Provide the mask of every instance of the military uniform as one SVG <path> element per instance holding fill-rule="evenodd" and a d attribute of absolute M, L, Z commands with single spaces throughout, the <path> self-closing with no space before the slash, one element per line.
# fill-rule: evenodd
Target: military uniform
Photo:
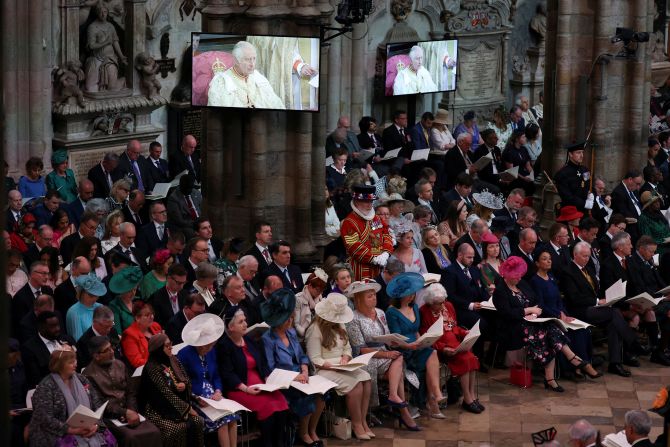
<path fill-rule="evenodd" d="M 561 207 L 570 205 L 574 206 L 579 210 L 583 212 L 585 209 L 585 204 L 589 191 L 590 172 L 585 166 L 576 164 L 569 160 L 566 165 L 557 172 L 554 176 L 554 181 L 561 199 Z"/>

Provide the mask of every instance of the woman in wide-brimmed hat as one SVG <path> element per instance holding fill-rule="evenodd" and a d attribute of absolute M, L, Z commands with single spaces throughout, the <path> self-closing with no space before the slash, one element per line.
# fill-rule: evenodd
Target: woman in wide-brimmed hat
<path fill-rule="evenodd" d="M 77 183 L 73 170 L 68 168 L 68 158 L 66 150 L 62 149 L 53 152 L 51 159 L 53 171 L 47 175 L 45 181 L 46 189 L 58 191 L 62 200 L 66 203 L 70 203 L 77 198 Z"/>
<path fill-rule="evenodd" d="M 445 419 L 439 408 L 439 403 L 446 400 L 441 391 L 439 380 L 439 363 L 436 351 L 429 347 L 419 348 L 415 342 L 419 336 L 419 330 L 421 322 L 418 305 L 414 302 L 416 293 L 424 287 L 425 283 L 424 277 L 417 273 L 401 273 L 393 278 L 388 284 L 386 291 L 391 300 L 391 306 L 387 309 L 386 314 L 389 327 L 392 333 L 397 333 L 407 337 L 408 348 L 400 350 L 404 357 L 407 368 L 415 372 L 419 375 L 424 375 L 428 396 L 425 396 L 429 413 L 432 418 Z"/>
<path fill-rule="evenodd" d="M 379 405 L 377 381 L 379 377 L 388 376 L 389 394 L 386 403 L 392 407 L 399 410 L 399 422 L 410 430 L 415 431 L 419 430 L 410 415 L 405 400 L 403 372 L 403 357 L 399 351 L 387 348 L 385 344 L 375 340 L 376 337 L 390 334 L 384 312 L 376 307 L 377 299 L 375 294 L 381 290 L 381 285 L 370 278 L 352 283 L 347 290 L 347 296 L 353 300 L 355 309 L 353 320 L 346 324 L 347 331 L 354 356 L 374 351 L 378 351 L 368 364 L 367 370 L 371 377 L 371 395 L 370 404 L 374 407 Z"/>
<path fill-rule="evenodd" d="M 74 281 L 78 295 L 78 302 L 72 305 L 68 310 L 66 316 L 66 325 L 68 334 L 78 341 L 84 332 L 90 328 L 93 322 L 93 314 L 95 309 L 102 305 L 96 301 L 107 293 L 107 287 L 93 274 L 78 276 Z"/>
<path fill-rule="evenodd" d="M 493 301 L 499 317 L 505 324 L 506 330 L 500 334 L 503 345 L 507 351 L 519 351 L 525 347 L 528 355 L 543 366 L 545 374 L 544 388 L 556 392 L 565 391 L 555 380 L 555 357 L 561 351 L 573 366 L 583 370 L 588 366 L 569 348 L 569 340 L 557 325 L 549 323 L 538 324 L 527 322 L 542 315 L 543 310 L 538 306 L 534 291 L 529 285 L 521 280 L 527 270 L 527 266 L 524 260 L 517 256 L 510 256 L 500 267 L 500 274 L 503 280 L 499 282 L 493 294 Z"/>
<path fill-rule="evenodd" d="M 487 190 L 483 190 L 479 192 L 472 194 L 474 205 L 470 218 L 472 218 L 473 215 L 485 221 L 490 227 L 493 217 L 493 212 L 503 208 L 503 199 L 502 195 L 495 195 Z"/>
<path fill-rule="evenodd" d="M 309 359 L 304 352 L 293 328 L 293 314 L 296 304 L 296 297 L 290 289 L 282 288 L 272 293 L 269 298 L 261 304 L 261 311 L 262 319 L 272 328 L 263 334 L 262 339 L 269 370 L 280 369 L 298 372 L 300 373 L 294 380 L 306 384 L 309 380 Z M 322 396 L 307 395 L 295 389 L 281 390 L 289 403 L 290 410 L 299 418 L 298 437 L 306 445 L 312 447 L 319 447 L 321 443 L 316 431 L 317 425 L 325 404 Z"/>
<path fill-rule="evenodd" d="M 132 301 L 135 297 L 137 289 L 143 278 L 143 274 L 140 268 L 136 266 L 129 266 L 115 273 L 112 277 L 109 283 L 109 290 L 117 296 L 108 304 L 114 313 L 116 332 L 121 334 L 134 322 Z"/>
<path fill-rule="evenodd" d="M 303 341 L 306 329 L 310 325 L 314 315 L 314 311 L 316 304 L 322 300 L 322 295 L 328 283 L 328 276 L 324 270 L 317 267 L 308 277 L 302 291 L 296 294 L 296 304 L 293 319 L 294 327 L 299 340 Z"/>
<path fill-rule="evenodd" d="M 568 232 L 571 240 L 575 240 L 579 232 L 578 228 L 580 220 L 584 215 L 581 211 L 578 210 L 575 206 L 571 205 L 567 205 L 560 208 L 559 216 L 556 219 L 557 222 L 564 223 L 568 226 Z"/>
<path fill-rule="evenodd" d="M 344 395 L 349 414 L 351 418 L 353 433 L 358 439 L 368 440 L 375 436 L 367 424 L 366 417 L 370 399 L 371 387 L 371 376 L 362 368 L 351 371 L 346 371 L 331 369 L 335 366 L 348 363 L 353 357 L 351 345 L 344 325 L 353 319 L 353 312 L 349 306 L 347 298 L 343 295 L 338 293 L 332 293 L 315 306 L 316 316 L 306 333 L 306 344 L 308 356 L 317 369 L 318 374 L 338 384 L 335 389 L 338 395 Z"/>
<path fill-rule="evenodd" d="M 416 226 L 409 222 L 405 222 L 394 229 L 397 240 L 397 245 L 391 256 L 401 261 L 404 264 L 406 272 L 427 273 L 427 270 L 423 254 L 420 250 L 414 247 L 414 231 L 419 231 Z"/>
<path fill-rule="evenodd" d="M 182 338 L 186 346 L 178 352 L 177 357 L 183 366 L 192 383 L 192 395 L 218 401 L 222 399 L 222 382 L 219 374 L 217 353 L 213 348 L 224 333 L 224 322 L 217 315 L 206 313 L 192 318 L 182 330 Z M 204 419 L 206 433 L 216 432 L 220 447 L 235 447 L 237 443 L 237 422 L 241 419 L 237 414 L 232 413 L 213 420 L 209 417 L 198 407 L 194 406 L 195 411 Z"/>
<path fill-rule="evenodd" d="M 670 226 L 667 220 L 661 211 L 662 199 L 657 195 L 652 193 L 652 191 L 644 191 L 641 195 L 641 203 L 643 208 L 638 220 L 638 226 L 640 234 L 647 235 L 653 238 L 658 245 L 658 252 L 662 254 L 667 250 L 664 242 L 666 238 L 670 237 Z"/>
<path fill-rule="evenodd" d="M 172 354 L 172 344 L 167 335 L 160 333 L 153 336 L 148 343 L 149 357 L 147 362 L 142 371 L 141 382 L 138 399 L 140 403 L 140 412 L 160 430 L 164 447 L 202 447 L 204 443 L 204 421 L 196 412 L 191 403 L 191 397 L 192 385 L 188 375 L 177 357 Z"/>

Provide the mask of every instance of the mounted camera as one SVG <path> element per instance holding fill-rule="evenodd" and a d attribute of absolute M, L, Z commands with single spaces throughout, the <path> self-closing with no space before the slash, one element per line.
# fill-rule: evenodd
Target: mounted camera
<path fill-rule="evenodd" d="M 364 22 L 366 18 L 373 10 L 372 0 L 342 0 L 338 6 L 337 15 L 334 20 L 343 25 L 349 26 L 355 23 L 360 23 Z"/>
<path fill-rule="evenodd" d="M 611 42 L 614 43 L 623 42 L 623 50 L 616 56 L 618 57 L 635 58 L 638 45 L 640 43 L 648 42 L 650 37 L 648 32 L 637 32 L 631 29 L 617 27 L 615 36 L 611 37 Z"/>

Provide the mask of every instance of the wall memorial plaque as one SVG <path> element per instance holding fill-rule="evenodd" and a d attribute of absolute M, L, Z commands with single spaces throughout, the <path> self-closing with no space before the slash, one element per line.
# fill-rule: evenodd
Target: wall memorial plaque
<path fill-rule="evenodd" d="M 498 42 L 491 42 L 479 41 L 473 46 L 462 44 L 459 49 L 459 80 L 457 93 L 459 97 L 465 100 L 478 100 L 478 99 L 494 97 L 501 94 L 501 48 Z"/>

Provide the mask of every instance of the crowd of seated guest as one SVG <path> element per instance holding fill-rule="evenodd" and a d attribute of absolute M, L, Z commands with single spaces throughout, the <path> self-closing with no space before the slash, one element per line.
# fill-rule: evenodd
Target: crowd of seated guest
<path fill-rule="evenodd" d="M 546 390 L 561 391 L 570 384 L 556 382 L 556 364 L 560 362 L 563 375 L 596 379 L 604 373 L 593 365 L 593 329 L 564 329 L 555 322 L 534 323 L 532 319 L 547 317 L 571 323 L 578 319 L 605 331 L 608 358 L 607 373 L 628 377 L 646 354 L 653 363 L 670 366 L 668 300 L 649 307 L 624 301 L 605 306 L 606 289 L 619 280 L 627 281 L 627 298 L 646 292 L 654 296 L 670 282 L 670 255 L 661 247 L 669 233 L 663 169 L 642 173 L 632 168 L 608 196 L 601 178 L 591 194 L 579 181 L 559 188 L 563 204 L 546 236 L 540 229 L 532 198 L 536 182 L 534 169 L 542 151 L 536 123 L 524 124 L 523 106 L 497 117 L 496 129 L 511 128 L 503 151 L 497 146 L 495 129 L 479 131 L 475 114 L 469 112 L 451 134 L 447 112 L 424 113 L 418 125 L 409 128 L 407 114 L 398 110 L 380 137 L 375 118 L 361 120 L 358 138 L 349 128 L 349 119 L 341 119 L 327 146 L 335 164 L 327 169 L 327 187 L 338 220 L 322 266 L 303 272 L 292 256 L 292 242 L 275 237 L 271 221 L 256 222 L 252 241 L 218 235 L 203 212 L 198 182 L 202 177 L 196 139 L 187 135 L 170 166 L 158 162 L 160 145 L 151 144 L 152 157 L 143 158 L 139 141 L 132 140 L 122 154 L 107 153 L 77 185 L 61 151 L 54 154 L 52 173 L 45 177 L 33 159 L 19 190 L 8 191 L 5 243 L 8 255 L 6 290 L 11 303 L 12 335 L 17 341 L 26 390 L 37 387 L 36 402 L 52 401 L 34 413 L 25 438 L 35 446 L 82 438 L 92 445 L 113 445 L 115 438 L 125 445 L 202 445 L 208 437 L 223 447 L 236 445 L 239 413 L 214 418 L 206 409 L 206 400 L 232 399 L 248 408 L 260 432 L 260 444 L 279 447 L 295 440 L 314 447 L 323 445 L 319 424 L 326 400 L 341 398 L 354 435 L 363 441 L 376 437 L 367 414 L 386 406 L 408 430 L 421 430 L 414 418 L 419 408 L 428 417 L 444 419 L 447 396 L 440 383 L 440 364 L 446 364 L 462 390 L 461 410 L 479 414 L 485 410 L 473 384 L 496 360 L 489 354 L 496 349 L 536 361 L 541 367 Z M 307 395 L 294 389 L 270 392 L 258 389 L 276 368 L 293 371 L 297 382 L 308 383 L 313 373 L 335 383 L 328 395 Z M 111 401 L 98 425 L 74 430 L 64 424 L 77 403 L 95 410 L 103 397 Z M 187 170 L 166 198 L 152 198 L 155 169 L 168 181 Z M 409 163 L 417 133 L 431 150 L 428 159 Z M 587 173 L 579 148 L 571 148 L 566 170 Z M 416 341 L 441 318 L 443 335 L 428 345 Z M 471 349 L 456 350 L 476 323 L 482 334 Z M 340 369 L 356 356 L 375 353 L 364 367 Z M 519 167 L 515 180 L 500 181 L 502 171 Z M 113 427 L 109 419 L 125 419 L 135 430 Z M 263 322 L 270 326 L 262 336 L 247 327 Z M 45 196 L 24 205 L 22 191 Z M 479 170 L 474 163 L 489 152 L 492 160 Z M 398 158 L 382 160 L 388 149 L 401 148 Z M 368 162 L 361 164 L 361 149 L 375 149 Z"/>

